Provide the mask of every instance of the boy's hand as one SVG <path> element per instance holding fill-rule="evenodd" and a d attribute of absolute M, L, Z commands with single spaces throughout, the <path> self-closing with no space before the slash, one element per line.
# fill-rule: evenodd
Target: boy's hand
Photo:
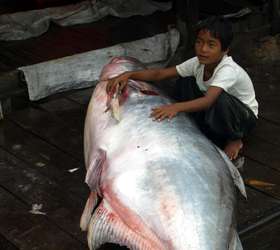
<path fill-rule="evenodd" d="M 165 119 L 169 119 L 169 120 L 176 116 L 179 111 L 176 104 L 168 104 L 170 105 L 165 105 L 157 107 L 152 109 L 151 115 L 150 115 L 154 120 L 161 121 Z"/>
<path fill-rule="evenodd" d="M 116 90 L 118 90 L 120 93 L 124 89 L 128 82 L 130 75 L 129 73 L 124 73 L 116 77 L 109 79 L 107 84 L 106 89 L 107 94 L 109 94 L 113 95 Z"/>

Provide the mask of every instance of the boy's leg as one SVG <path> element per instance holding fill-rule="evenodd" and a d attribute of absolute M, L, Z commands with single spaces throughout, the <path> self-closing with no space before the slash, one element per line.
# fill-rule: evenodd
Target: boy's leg
<path fill-rule="evenodd" d="M 251 110 L 244 104 L 236 98 L 223 91 L 213 106 L 209 110 L 190 113 L 203 133 L 217 145 L 226 151 L 226 153 L 231 158 L 235 158 L 243 145 L 242 140 L 251 130 L 255 125 L 257 119 Z M 203 94 L 198 87 L 194 77 L 187 77 L 185 78 L 181 78 L 176 81 L 175 99 L 178 101 L 186 101 L 195 99 L 203 96 Z"/>
<path fill-rule="evenodd" d="M 194 77 L 186 77 L 184 78 L 180 78 L 176 81 L 175 92 L 175 99 L 180 102 L 193 100 L 198 98 L 204 96 L 204 95 L 200 90 L 198 86 Z M 204 122 L 205 112 L 203 111 L 198 111 L 200 112 L 189 113 L 194 119 L 201 130 L 204 132 Z"/>
<path fill-rule="evenodd" d="M 194 77 L 186 77 L 184 78 L 180 78 L 176 81 L 175 90 L 175 94 L 174 98 L 178 101 L 186 101 L 195 99 L 203 96 L 203 93 L 202 93 L 197 85 L 196 81 Z"/>
<path fill-rule="evenodd" d="M 251 130 L 255 127 L 257 119 L 251 109 L 244 104 L 236 98 L 223 91 L 211 108 L 205 112 L 205 122 L 207 129 L 209 137 L 215 141 L 218 141 L 218 145 L 223 148 L 226 153 L 231 159 L 235 159 L 243 145 L 242 140 Z"/>

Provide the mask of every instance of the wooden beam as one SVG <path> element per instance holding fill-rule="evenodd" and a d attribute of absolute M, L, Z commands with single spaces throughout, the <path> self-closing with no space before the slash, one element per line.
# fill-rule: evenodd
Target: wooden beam
<path fill-rule="evenodd" d="M 10 71 L 1 73 L 0 78 L 0 120 L 4 118 L 7 114 L 16 109 L 26 107 L 29 102 L 27 90 L 27 86 L 22 82 L 20 78 L 20 74 L 18 70 L 14 70 Z"/>
<path fill-rule="evenodd" d="M 270 0 L 271 18 L 271 33 L 274 35 L 280 32 L 280 0 L 272 0 L 271 2 Z"/>
<path fill-rule="evenodd" d="M 178 49 L 173 57 L 170 61 L 169 65 L 175 65 L 187 59 L 194 55 L 193 51 L 194 35 L 194 31 L 193 27 L 197 22 L 199 18 L 198 1 L 184 0 L 174 0 L 174 9 L 176 13 L 176 27 L 180 34 L 180 43 Z"/>

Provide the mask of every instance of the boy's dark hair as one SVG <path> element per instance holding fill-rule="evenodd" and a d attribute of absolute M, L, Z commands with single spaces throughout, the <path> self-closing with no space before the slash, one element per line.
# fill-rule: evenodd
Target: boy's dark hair
<path fill-rule="evenodd" d="M 231 22 L 227 19 L 221 16 L 213 16 L 198 22 L 199 23 L 195 26 L 196 36 L 202 30 L 206 30 L 210 32 L 211 35 L 217 39 L 219 39 L 221 43 L 222 51 L 224 51 L 228 49 L 233 39 L 233 30 Z"/>

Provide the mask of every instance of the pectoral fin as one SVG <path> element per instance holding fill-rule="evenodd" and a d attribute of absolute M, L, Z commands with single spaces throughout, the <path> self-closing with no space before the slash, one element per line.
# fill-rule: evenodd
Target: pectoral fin
<path fill-rule="evenodd" d="M 80 227 L 82 231 L 87 231 L 88 227 L 92 214 L 93 211 L 98 201 L 97 193 L 95 192 L 91 192 L 89 196 L 83 211 L 82 215 L 80 219 Z"/>
<path fill-rule="evenodd" d="M 92 159 L 88 168 L 85 181 L 88 185 L 91 190 L 91 192 L 86 203 L 83 213 L 80 220 L 80 226 L 83 231 L 86 231 L 88 228 L 89 222 L 91 218 L 92 214 L 93 211 L 98 201 L 98 198 L 97 193 L 99 189 L 99 184 L 104 163 L 106 160 L 106 152 L 101 149 L 100 148 Z"/>
<path fill-rule="evenodd" d="M 93 192 L 97 192 L 99 187 L 99 183 L 102 171 L 102 168 L 106 159 L 106 153 L 104 150 L 100 149 L 99 149 L 96 155 L 91 161 L 88 169 L 86 175 L 85 181 Z"/>

